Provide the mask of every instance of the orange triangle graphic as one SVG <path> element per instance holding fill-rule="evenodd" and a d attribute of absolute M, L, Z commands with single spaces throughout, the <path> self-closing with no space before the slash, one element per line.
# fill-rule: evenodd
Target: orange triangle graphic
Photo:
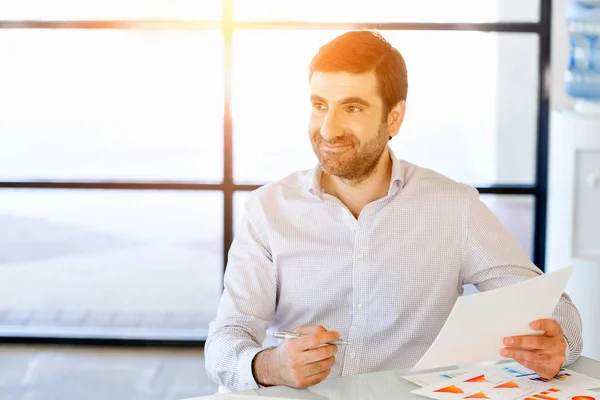
<path fill-rule="evenodd" d="M 485 377 L 485 375 L 483 374 L 478 376 L 464 381 L 466 383 L 480 383 L 489 382 Z"/>
<path fill-rule="evenodd" d="M 434 391 L 434 392 L 445 393 L 464 394 L 464 391 L 458 387 L 454 385 L 446 387 Z"/>
<path fill-rule="evenodd" d="M 495 388 L 519 388 L 519 385 L 512 381 L 510 381 L 494 387 Z"/>
<path fill-rule="evenodd" d="M 486 394 L 482 392 L 479 392 L 472 395 L 466 397 L 463 399 L 490 399 Z"/>

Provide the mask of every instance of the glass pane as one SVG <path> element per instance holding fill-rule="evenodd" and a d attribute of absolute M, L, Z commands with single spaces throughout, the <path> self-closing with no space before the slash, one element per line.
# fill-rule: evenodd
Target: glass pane
<path fill-rule="evenodd" d="M 494 195 L 484 194 L 479 197 L 501 221 L 516 238 L 524 252 L 527 254 L 530 259 L 533 259 L 534 216 L 535 199 L 531 196 L 511 195 Z"/>
<path fill-rule="evenodd" d="M 223 5 L 222 0 L 199 1 L 195 0 L 101 0 L 94 1 L 70 0 L 0 0 L 0 20 L 99 20 L 122 19 L 190 19 L 217 20 L 222 18 Z"/>
<path fill-rule="evenodd" d="M 220 181 L 222 177 L 223 106 L 222 37 L 218 32 L 90 30 L 0 30 L 0 53 L 4 55 L 0 68 L 0 134 L 2 138 L 0 149 L 0 179 L 111 180 L 171 180 Z"/>
<path fill-rule="evenodd" d="M 202 334 L 214 316 L 221 292 L 222 272 L 223 201 L 221 192 L 157 191 L 44 190 L 2 189 L 0 195 L 0 333 L 14 325 L 25 331 L 55 329 L 100 330 L 101 334 L 112 335 L 115 330 L 132 329 L 131 336 L 143 336 L 147 330 L 160 330 L 166 338 L 174 332 L 183 330 L 193 337 Z"/>
<path fill-rule="evenodd" d="M 316 161 L 308 136 L 308 121 L 310 110 L 308 83 L 308 65 L 313 55 L 323 43 L 341 33 L 333 31 L 242 31 L 234 32 L 233 53 L 233 86 L 232 101 L 234 157 L 234 179 L 238 182 L 265 182 L 280 178 L 299 169 L 311 168 Z M 281 43 L 290 43 L 291 40 L 297 42 L 292 46 L 282 46 Z"/>
<path fill-rule="evenodd" d="M 406 117 L 400 134 L 389 143 L 398 156 L 417 164 L 431 168 L 454 179 L 476 185 L 494 183 L 533 183 L 535 178 L 538 72 L 538 37 L 533 34 L 504 34 L 469 32 L 394 32 L 387 36 L 406 58 L 409 80 L 409 88 Z M 435 52 L 422 51 L 425 48 L 436 48 Z"/>
<path fill-rule="evenodd" d="M 397 156 L 438 171 L 454 179 L 475 184 L 486 184 L 499 182 L 530 183 L 534 182 L 536 137 L 538 40 L 535 34 L 507 34 L 468 32 L 387 31 L 382 34 L 404 55 L 408 66 L 409 86 L 407 113 L 400 135 L 390 142 Z M 266 182 L 282 177 L 298 169 L 311 168 L 316 161 L 307 134 L 309 112 L 308 65 L 318 47 L 342 32 L 296 31 L 244 31 L 234 34 L 233 95 L 235 178 L 239 182 Z M 294 46 L 280 45 L 294 42 Z"/>
<path fill-rule="evenodd" d="M 276 0 L 234 0 L 234 18 L 241 20 L 274 21 L 321 21 L 344 22 L 464 22 L 539 21 L 539 0 L 457 0 L 453 1 L 441 0 L 430 0 L 426 1 L 406 0 L 391 2 L 387 0 L 371 0 L 366 4 L 364 0 L 305 0 L 301 2 L 296 2 Z"/>

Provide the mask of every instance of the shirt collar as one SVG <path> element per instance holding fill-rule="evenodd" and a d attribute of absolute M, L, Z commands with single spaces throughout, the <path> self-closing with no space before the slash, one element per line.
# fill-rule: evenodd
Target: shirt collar
<path fill-rule="evenodd" d="M 396 157 L 392 149 L 388 147 L 391 161 L 392 161 L 392 174 L 388 192 L 388 196 L 401 189 L 404 183 L 404 163 Z M 323 190 L 320 183 L 321 181 L 321 176 L 323 171 L 319 163 L 310 171 L 310 172 L 307 178 L 307 187 L 310 193 L 322 199 Z"/>

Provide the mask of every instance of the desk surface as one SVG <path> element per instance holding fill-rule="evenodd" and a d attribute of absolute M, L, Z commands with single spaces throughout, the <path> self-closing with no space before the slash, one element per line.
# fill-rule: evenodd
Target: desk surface
<path fill-rule="evenodd" d="M 419 387 L 400 377 L 408 374 L 408 370 L 398 370 L 396 371 L 385 371 L 326 380 L 315 386 L 301 390 L 283 386 L 265 388 L 237 393 L 251 396 L 266 397 L 279 397 L 295 399 L 320 400 L 360 400 L 379 399 L 383 400 L 390 399 L 425 399 L 424 397 L 411 394 L 410 391 Z M 566 368 L 600 379 L 600 362 L 581 356 L 578 361 Z"/>

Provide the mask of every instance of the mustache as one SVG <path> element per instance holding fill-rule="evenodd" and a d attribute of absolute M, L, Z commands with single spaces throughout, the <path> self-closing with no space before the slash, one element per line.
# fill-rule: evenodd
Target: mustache
<path fill-rule="evenodd" d="M 326 140 L 317 132 L 315 135 L 315 140 L 318 144 L 322 144 L 323 143 L 329 145 L 335 146 L 344 145 L 353 145 L 355 141 L 353 136 L 351 135 L 338 136 L 330 140 Z"/>

